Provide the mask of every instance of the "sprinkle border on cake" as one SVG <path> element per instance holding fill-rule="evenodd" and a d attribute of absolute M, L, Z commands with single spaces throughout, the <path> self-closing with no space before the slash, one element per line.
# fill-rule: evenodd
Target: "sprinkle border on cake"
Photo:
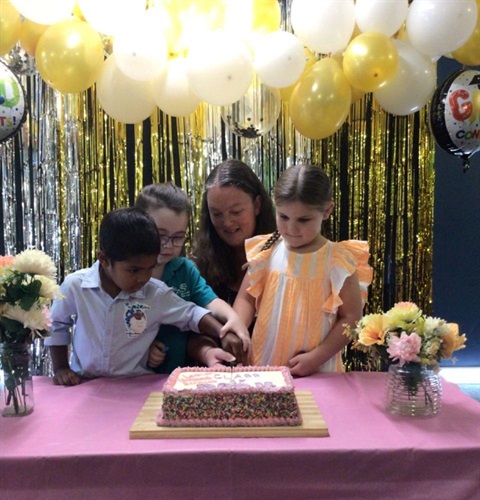
<path fill-rule="evenodd" d="M 293 379 L 287 367 L 265 366 L 267 367 L 248 366 L 235 368 L 221 367 L 207 368 L 197 367 L 177 368 L 169 377 L 163 387 L 163 403 L 157 421 L 158 426 L 179 427 L 230 427 L 259 426 L 292 426 L 301 425 L 302 421 L 298 403 L 294 392 Z M 210 372 L 215 373 L 222 372 L 236 374 L 262 372 L 280 372 L 283 376 L 285 387 L 275 387 L 271 383 L 261 384 L 256 387 L 220 385 L 216 387 L 207 385 L 194 389 L 184 389 L 178 390 L 174 387 L 181 374 L 191 372 Z"/>

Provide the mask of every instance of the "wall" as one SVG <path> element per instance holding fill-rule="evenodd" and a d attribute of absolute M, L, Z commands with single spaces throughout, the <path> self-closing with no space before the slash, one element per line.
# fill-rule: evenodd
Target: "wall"
<path fill-rule="evenodd" d="M 457 360 L 455 366 L 480 366 L 480 178 L 480 151 L 471 158 L 469 171 L 463 173 L 462 161 L 437 146 L 435 161 L 435 177 L 433 268 L 433 315 L 459 324 L 461 332 L 467 334 L 467 348 L 457 352 L 453 355 Z M 461 65 L 450 59 L 443 57 L 438 64 L 438 84 L 442 83 L 445 79 L 457 70 L 462 69 Z M 452 360 L 442 362 L 442 366 L 452 366 Z"/>

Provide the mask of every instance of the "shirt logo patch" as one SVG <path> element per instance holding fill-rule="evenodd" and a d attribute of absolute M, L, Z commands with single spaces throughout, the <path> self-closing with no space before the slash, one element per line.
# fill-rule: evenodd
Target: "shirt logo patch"
<path fill-rule="evenodd" d="M 147 318 L 146 311 L 151 308 L 148 305 L 140 303 L 135 303 L 125 302 L 125 323 L 127 330 L 126 335 L 131 338 L 136 338 L 146 330 L 147 324 Z"/>

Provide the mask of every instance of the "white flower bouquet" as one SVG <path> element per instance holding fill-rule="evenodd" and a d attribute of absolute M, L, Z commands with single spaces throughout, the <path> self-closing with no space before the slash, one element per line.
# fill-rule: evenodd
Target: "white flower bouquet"
<path fill-rule="evenodd" d="M 6 407 L 13 409 L 14 414 L 26 414 L 34 408 L 29 409 L 27 402 L 28 397 L 27 382 L 30 376 L 30 349 L 26 346 L 36 338 L 42 338 L 48 335 L 48 329 L 51 323 L 49 308 L 52 300 L 60 297 L 60 288 L 55 281 L 56 271 L 55 266 L 51 258 L 43 252 L 35 249 L 29 249 L 15 256 L 0 256 L 0 366 L 3 372 L 2 382 Z"/>

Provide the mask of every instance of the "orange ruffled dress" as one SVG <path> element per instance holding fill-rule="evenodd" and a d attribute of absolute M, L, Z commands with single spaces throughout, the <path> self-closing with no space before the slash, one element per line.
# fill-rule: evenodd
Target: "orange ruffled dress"
<path fill-rule="evenodd" d="M 372 268 L 368 265 L 369 253 L 369 245 L 366 241 L 351 240 L 335 243 L 329 241 L 315 252 L 304 254 L 292 252 L 287 249 L 282 238 L 268 250 L 260 252 L 270 235 L 260 235 L 245 241 L 245 245 L 249 267 L 247 273 L 249 284 L 248 292 L 255 298 L 257 315 L 252 337 L 251 365 L 285 366 L 292 357 L 302 351 L 308 352 L 320 344 L 327 335 L 335 321 L 338 307 L 343 303 L 339 295 L 346 278 L 357 272 L 364 304 L 373 275 Z M 335 372 L 344 371 L 340 352 L 319 368 L 320 372 Z"/>

